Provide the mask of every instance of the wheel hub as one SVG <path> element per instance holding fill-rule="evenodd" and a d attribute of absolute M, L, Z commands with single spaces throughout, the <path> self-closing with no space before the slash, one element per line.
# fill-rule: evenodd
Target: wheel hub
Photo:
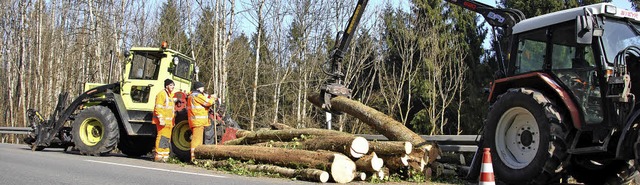
<path fill-rule="evenodd" d="M 518 134 L 520 137 L 520 141 L 523 146 L 526 147 L 530 148 L 530 145 L 534 142 L 533 139 L 533 133 L 531 131 L 527 130 L 525 130 L 522 128 L 524 131 L 522 133 Z"/>
<path fill-rule="evenodd" d="M 527 167 L 534 159 L 538 151 L 540 137 L 539 132 L 538 124 L 534 116 L 527 109 L 520 107 L 514 107 L 504 112 L 499 121 L 496 130 L 495 146 L 498 154 L 503 163 L 513 169 L 521 169 Z"/>

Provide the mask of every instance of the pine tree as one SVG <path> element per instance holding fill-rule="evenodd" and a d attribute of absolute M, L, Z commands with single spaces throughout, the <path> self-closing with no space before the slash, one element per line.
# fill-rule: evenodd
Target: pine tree
<path fill-rule="evenodd" d="M 163 3 L 161 11 L 160 20 L 160 25 L 158 28 L 158 34 L 156 35 L 156 39 L 157 43 L 161 43 L 163 41 L 167 41 L 169 45 L 169 48 L 173 49 L 182 53 L 190 53 L 190 50 L 188 40 L 186 34 L 182 25 L 182 20 L 180 12 L 178 9 L 178 6 L 174 0 L 169 0 L 165 3 Z"/>

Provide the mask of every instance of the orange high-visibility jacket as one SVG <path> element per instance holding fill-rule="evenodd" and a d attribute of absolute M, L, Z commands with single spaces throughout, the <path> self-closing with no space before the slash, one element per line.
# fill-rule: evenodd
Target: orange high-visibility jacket
<path fill-rule="evenodd" d="M 191 128 L 195 127 L 206 126 L 210 126 L 211 124 L 208 117 L 208 110 L 210 106 L 212 106 L 214 97 L 210 99 L 206 97 L 201 93 L 195 90 L 188 98 L 187 102 L 188 116 L 189 123 Z"/>
<path fill-rule="evenodd" d="M 173 119 L 175 115 L 174 108 L 175 107 L 173 99 L 174 95 L 173 93 L 170 93 L 165 90 L 164 90 L 159 93 L 158 93 L 156 97 L 155 106 L 153 114 L 154 115 L 152 121 L 153 124 L 159 124 L 162 120 L 165 124 L 165 126 L 169 125 L 173 125 Z"/>

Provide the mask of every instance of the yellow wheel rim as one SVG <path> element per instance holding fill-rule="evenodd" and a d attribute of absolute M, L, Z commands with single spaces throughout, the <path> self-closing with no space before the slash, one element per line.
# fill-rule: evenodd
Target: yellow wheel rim
<path fill-rule="evenodd" d="M 174 146 L 175 146 L 179 149 L 185 151 L 190 149 L 191 136 L 192 132 L 189 126 L 188 120 L 183 120 L 176 125 L 173 130 L 172 137 L 171 136 Z"/>
<path fill-rule="evenodd" d="M 103 125 L 98 119 L 94 118 L 86 118 L 82 123 L 79 130 L 80 138 L 83 143 L 88 146 L 93 146 L 100 142 L 102 140 L 103 134 Z"/>

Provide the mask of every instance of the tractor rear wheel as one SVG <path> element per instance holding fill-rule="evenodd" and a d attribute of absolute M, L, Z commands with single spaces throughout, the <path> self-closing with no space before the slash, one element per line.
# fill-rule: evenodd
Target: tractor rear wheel
<path fill-rule="evenodd" d="M 97 156 L 111 152 L 115 147 L 119 139 L 119 131 L 117 119 L 111 110 L 104 106 L 91 106 L 81 111 L 75 118 L 72 129 L 72 133 L 74 144 L 81 154 Z"/>
<path fill-rule="evenodd" d="M 633 164 L 630 164 L 630 161 L 619 160 L 599 162 L 581 158 L 579 157 L 574 157 L 570 160 L 573 161 L 567 169 L 568 173 L 577 181 L 589 185 L 621 185 L 632 184 L 632 181 L 638 174 Z"/>
<path fill-rule="evenodd" d="M 484 136 L 484 146 L 490 147 L 493 160 L 493 167 L 496 180 L 511 184 L 547 184 L 554 181 L 559 180 L 563 161 L 567 158 L 565 137 L 567 137 L 567 130 L 564 125 L 562 117 L 556 109 L 555 105 L 541 93 L 535 90 L 526 88 L 510 89 L 499 97 L 491 107 L 486 120 Z"/>
<path fill-rule="evenodd" d="M 155 146 L 155 138 L 151 137 L 139 136 L 129 136 L 125 133 L 121 133 L 119 142 L 117 147 L 121 152 L 129 157 L 139 157 L 143 155 L 147 154 L 151 152 Z"/>

